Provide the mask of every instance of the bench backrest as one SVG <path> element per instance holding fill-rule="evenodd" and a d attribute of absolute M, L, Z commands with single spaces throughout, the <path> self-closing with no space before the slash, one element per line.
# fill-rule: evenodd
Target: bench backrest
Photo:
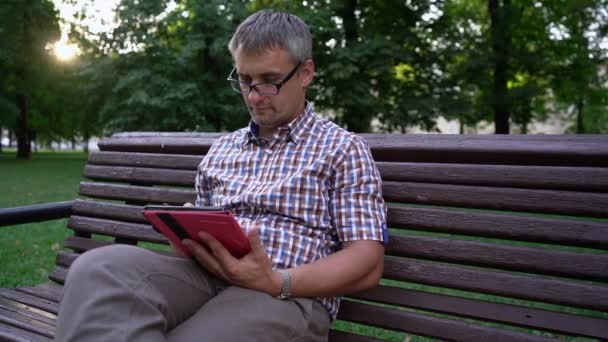
<path fill-rule="evenodd" d="M 384 196 L 389 204 L 390 243 L 386 252 L 384 278 L 381 286 L 343 299 L 337 328 L 384 336 L 400 332 L 449 340 L 538 340 L 565 335 L 574 335 L 608 339 L 608 136 L 482 136 L 365 134 L 382 175 Z M 193 184 L 197 165 L 219 133 L 122 133 L 100 141 L 100 152 L 91 153 L 84 174 L 90 180 L 80 183 L 80 194 L 89 198 L 77 200 L 68 224 L 75 234 L 64 242 L 73 252 L 60 252 L 51 279 L 63 283 L 68 266 L 81 252 L 110 243 L 138 244 L 153 248 L 155 244 L 166 245 L 166 240 L 154 231 L 141 215 L 142 206 L 149 203 L 181 204 L 195 199 Z M 376 339 L 333 330 L 331 341 L 372 341 Z M 359 329 L 349 325 L 373 326 L 377 328 Z"/>

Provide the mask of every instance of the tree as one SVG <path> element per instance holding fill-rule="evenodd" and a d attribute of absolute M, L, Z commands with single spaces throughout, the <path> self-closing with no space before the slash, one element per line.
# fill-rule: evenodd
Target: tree
<path fill-rule="evenodd" d="M 39 95 L 46 90 L 38 82 L 48 71 L 49 57 L 45 48 L 48 43 L 59 38 L 58 14 L 51 1 L 45 0 L 25 0 L 21 1 L 4 1 L 0 3 L 0 48 L 3 52 L 0 56 L 5 73 L 4 90 L 10 96 L 14 96 L 17 113 L 15 123 L 15 131 L 18 143 L 17 158 L 30 158 L 31 150 L 30 140 L 32 131 L 29 121 L 32 111 L 37 109 L 29 105 L 29 100 L 34 96 Z"/>

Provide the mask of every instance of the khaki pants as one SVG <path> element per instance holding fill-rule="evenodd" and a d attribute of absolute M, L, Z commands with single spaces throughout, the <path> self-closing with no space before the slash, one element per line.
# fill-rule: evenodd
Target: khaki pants
<path fill-rule="evenodd" d="M 281 300 L 260 292 L 228 285 L 208 274 L 192 260 L 162 255 L 137 247 L 122 245 L 114 245 L 92 250 L 79 257 L 71 267 L 67 278 L 64 297 L 61 303 L 56 332 L 56 341 L 227 341 L 327 341 L 330 320 L 326 309 L 313 299 L 297 298 Z"/>

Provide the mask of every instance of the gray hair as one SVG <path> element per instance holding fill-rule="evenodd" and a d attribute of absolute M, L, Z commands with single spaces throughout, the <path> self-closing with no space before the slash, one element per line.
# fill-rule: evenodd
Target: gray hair
<path fill-rule="evenodd" d="M 251 15 L 238 26 L 228 45 L 229 49 L 234 59 L 236 51 L 239 49 L 247 54 L 259 55 L 275 48 L 285 49 L 295 62 L 304 62 L 312 57 L 312 41 L 309 28 L 302 19 L 292 14 L 266 9 L 257 12 Z"/>

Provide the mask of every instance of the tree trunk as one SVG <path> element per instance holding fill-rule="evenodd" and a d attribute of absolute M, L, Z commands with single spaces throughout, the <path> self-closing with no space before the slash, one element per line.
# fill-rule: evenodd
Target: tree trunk
<path fill-rule="evenodd" d="M 16 96 L 16 102 L 18 110 L 16 124 L 16 129 L 15 133 L 17 138 L 17 158 L 24 159 L 29 159 L 31 156 L 31 148 L 28 125 L 27 110 L 27 106 L 26 95 L 23 93 L 18 93 Z"/>
<path fill-rule="evenodd" d="M 579 134 L 585 134 L 584 119 L 584 111 L 583 113 L 584 107 L 584 102 L 582 98 L 579 98 L 576 105 L 577 114 L 577 118 L 576 133 Z"/>
<path fill-rule="evenodd" d="M 8 147 L 11 148 L 13 147 L 13 140 L 14 142 L 13 136 L 13 132 L 10 130 L 8 130 Z"/>
<path fill-rule="evenodd" d="M 89 133 L 85 131 L 83 138 L 83 152 L 88 154 L 89 150 L 89 143 L 90 137 Z"/>
<path fill-rule="evenodd" d="M 345 103 L 344 108 L 344 112 L 341 120 L 350 131 L 361 133 L 369 132 L 370 130 L 371 113 L 366 109 L 355 103 Z M 358 42 L 358 27 L 357 18 L 355 13 L 357 9 L 358 1 L 356 0 L 344 0 L 339 11 L 341 17 L 343 21 L 344 34 L 345 40 L 345 46 L 347 49 L 355 46 Z M 356 66 L 361 70 L 363 66 L 355 62 Z"/>
<path fill-rule="evenodd" d="M 510 112 L 507 83 L 508 79 L 508 63 L 510 46 L 509 29 L 509 19 L 508 14 L 510 10 L 510 0 L 502 0 L 502 5 L 500 0 L 489 0 L 488 6 L 491 22 L 491 40 L 492 46 L 494 71 L 493 76 L 493 86 L 492 103 L 494 115 L 495 131 L 496 134 L 509 134 L 510 129 L 509 124 Z"/>

